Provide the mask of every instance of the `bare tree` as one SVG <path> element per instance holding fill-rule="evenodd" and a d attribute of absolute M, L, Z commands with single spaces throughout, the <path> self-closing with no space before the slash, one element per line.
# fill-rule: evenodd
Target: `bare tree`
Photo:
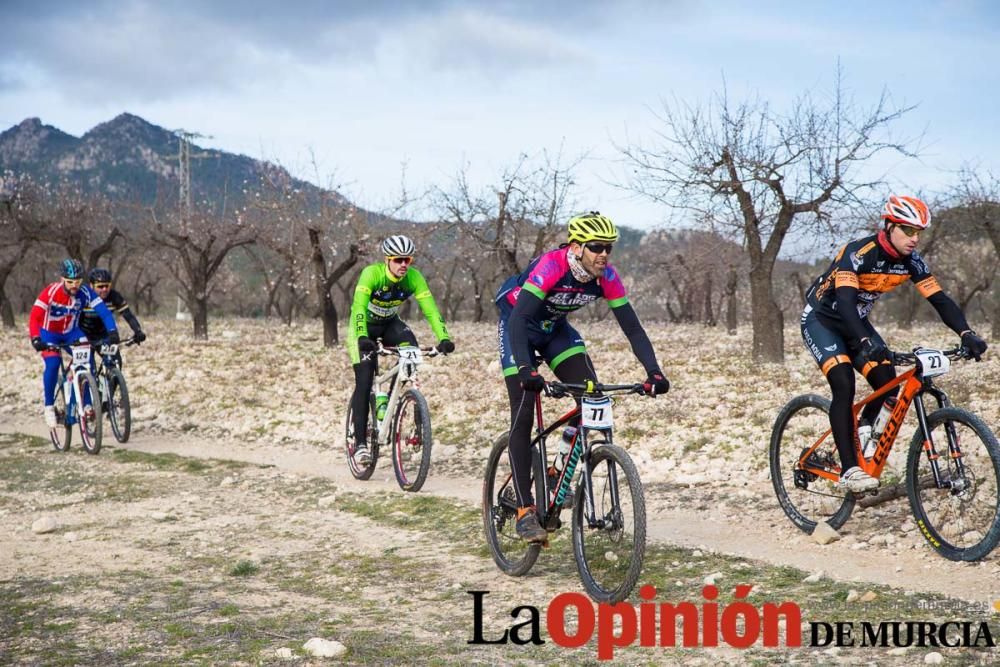
<path fill-rule="evenodd" d="M 561 151 L 554 159 L 544 152 L 539 163 L 522 153 L 515 165 L 505 170 L 494 187 L 476 192 L 468 180 L 468 165 L 459 171 L 451 190 L 437 189 L 432 196 L 441 220 L 456 226 L 461 234 L 468 235 L 484 250 L 494 256 L 505 276 L 521 272 L 530 258 L 542 253 L 565 221 L 566 211 L 570 204 L 569 197 L 574 185 L 572 172 L 583 158 L 574 159 L 566 168 L 561 165 Z"/>
<path fill-rule="evenodd" d="M 990 172 L 983 173 L 967 165 L 960 171 L 959 182 L 954 191 L 954 197 L 956 205 L 976 228 L 986 235 L 991 243 L 993 251 L 992 258 L 986 266 L 991 266 L 995 270 L 1000 261 L 1000 177 Z M 1000 283 L 991 280 L 992 286 L 989 304 L 993 337 L 1000 336 Z"/>
<path fill-rule="evenodd" d="M 227 255 L 236 248 L 255 243 L 256 234 L 243 223 L 239 214 L 228 220 L 224 202 L 219 216 L 199 212 L 193 214 L 190 220 L 178 221 L 172 224 L 165 214 L 158 213 L 156 206 L 148 209 L 153 223 L 152 242 L 173 251 L 175 261 L 167 261 L 166 265 L 179 285 L 182 297 L 192 314 L 193 334 L 196 339 L 208 339 L 208 307 L 214 279 Z"/>
<path fill-rule="evenodd" d="M 789 114 L 782 115 L 757 98 L 734 104 L 724 88 L 707 106 L 689 106 L 677 101 L 666 103 L 658 119 L 661 125 L 655 145 L 648 147 L 633 143 L 619 147 L 633 174 L 625 187 L 664 205 L 693 214 L 695 224 L 741 239 L 748 255 L 753 334 L 753 355 L 756 360 L 783 361 L 783 315 L 775 296 L 773 270 L 788 233 L 811 226 L 817 234 L 830 234 L 835 213 L 861 203 L 877 182 L 864 180 L 856 173 L 865 162 L 883 150 L 913 156 L 907 142 L 888 137 L 888 126 L 914 107 L 893 108 L 885 91 L 871 108 L 861 109 L 846 95 L 839 70 L 835 87 L 825 104 L 804 93 L 792 106 Z"/>
<path fill-rule="evenodd" d="M 32 244 L 33 240 L 28 230 L 34 225 L 33 212 L 36 203 L 34 199 L 36 191 L 30 182 L 16 177 L 12 174 L 5 174 L 0 179 L 0 318 L 4 328 L 11 329 L 16 327 L 12 303 L 6 294 L 6 284 L 14 269 L 21 263 Z"/>

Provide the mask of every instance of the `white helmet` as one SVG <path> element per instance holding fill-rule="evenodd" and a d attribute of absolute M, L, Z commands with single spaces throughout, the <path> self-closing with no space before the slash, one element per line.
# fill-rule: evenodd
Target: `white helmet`
<path fill-rule="evenodd" d="M 387 257 L 392 257 L 413 256 L 415 252 L 415 246 L 413 242 L 409 237 L 402 235 L 394 235 L 385 239 L 382 244 L 382 252 Z"/>

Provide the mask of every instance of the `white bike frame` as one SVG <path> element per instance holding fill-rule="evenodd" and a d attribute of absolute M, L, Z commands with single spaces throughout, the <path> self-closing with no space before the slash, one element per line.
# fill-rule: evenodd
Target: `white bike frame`
<path fill-rule="evenodd" d="M 397 363 L 384 373 L 375 377 L 373 385 L 373 391 L 397 377 L 396 381 L 389 396 L 383 418 L 377 421 L 377 440 L 380 445 L 388 444 L 390 430 L 387 426 L 388 420 L 394 415 L 396 407 L 407 384 L 412 383 L 419 389 L 419 381 L 417 377 L 417 368 L 423 361 L 423 356 L 436 356 L 437 352 L 433 348 L 426 350 L 416 347 L 398 347 Z M 378 352 L 379 356 L 396 356 L 394 352 L 385 351 L 380 342 Z"/>
<path fill-rule="evenodd" d="M 82 391 L 80 381 L 80 376 L 91 372 L 90 365 L 92 351 L 89 344 L 69 345 L 71 358 L 69 371 L 67 375 L 73 379 L 69 386 L 69 395 L 65 397 L 67 416 L 69 416 L 71 406 L 75 406 L 77 423 L 79 423 L 84 407 L 82 401 Z"/>

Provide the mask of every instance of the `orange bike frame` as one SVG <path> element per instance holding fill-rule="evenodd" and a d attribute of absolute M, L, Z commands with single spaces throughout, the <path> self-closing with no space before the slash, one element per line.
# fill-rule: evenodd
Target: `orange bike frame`
<path fill-rule="evenodd" d="M 852 406 L 855 434 L 857 429 L 857 416 L 863 406 L 875 399 L 886 394 L 897 386 L 904 384 L 898 395 L 898 400 L 888 421 L 879 438 L 876 449 L 871 461 L 867 461 L 862 454 L 861 445 L 855 435 L 854 442 L 858 464 L 866 473 L 876 478 L 880 476 L 903 421 L 913 401 L 923 386 L 923 382 L 915 377 L 916 368 L 912 368 Z M 828 470 L 807 464 L 807 460 L 833 432 L 829 428 L 815 443 L 804 452 L 799 461 L 799 468 L 834 482 L 840 481 L 840 470 Z"/>

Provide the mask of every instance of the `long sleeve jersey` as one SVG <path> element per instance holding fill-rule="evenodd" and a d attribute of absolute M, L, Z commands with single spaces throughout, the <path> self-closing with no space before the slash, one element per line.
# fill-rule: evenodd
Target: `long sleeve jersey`
<path fill-rule="evenodd" d="M 350 313 L 350 332 L 355 339 L 368 335 L 368 324 L 372 322 L 383 322 L 398 316 L 399 307 L 409 298 L 413 296 L 427 319 L 432 331 L 439 341 L 451 338 L 425 279 L 419 271 L 411 266 L 402 278 L 397 278 L 391 274 L 384 263 L 373 263 L 365 268 L 361 273 L 355 290 Z"/>
<path fill-rule="evenodd" d="M 39 294 L 31 310 L 29 317 L 29 333 L 32 338 L 39 336 L 42 329 L 54 333 L 60 334 L 69 332 L 77 326 L 82 311 L 86 308 L 93 308 L 108 331 L 116 330 L 116 325 L 112 313 L 96 293 L 88 285 L 81 285 L 76 295 L 71 295 L 60 281 L 46 286 Z"/>

